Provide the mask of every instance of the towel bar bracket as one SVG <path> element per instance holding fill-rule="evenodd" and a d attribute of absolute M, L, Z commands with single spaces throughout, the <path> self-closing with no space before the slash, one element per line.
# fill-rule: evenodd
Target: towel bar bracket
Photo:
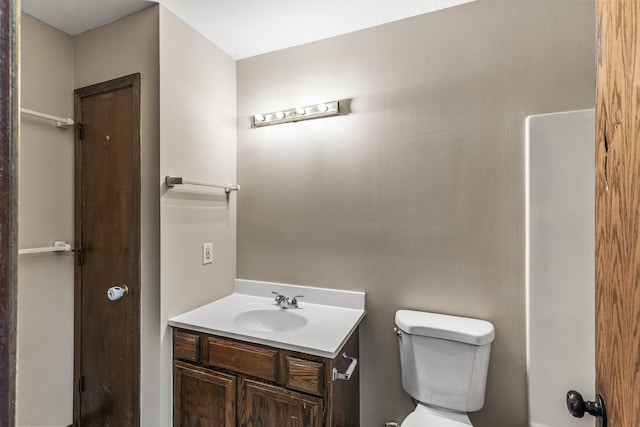
<path fill-rule="evenodd" d="M 70 245 L 65 241 L 54 241 L 53 246 L 47 247 L 32 248 L 20 249 L 18 253 L 21 255 L 26 254 L 31 254 L 53 252 L 72 252 L 73 250 Z"/>
<path fill-rule="evenodd" d="M 39 112 L 25 108 L 20 108 L 20 112 L 25 114 L 42 118 L 49 120 L 51 120 L 55 122 L 56 127 L 65 129 L 73 127 L 74 123 L 74 119 L 59 117 Z"/>
<path fill-rule="evenodd" d="M 165 182 L 168 187 L 171 188 L 175 187 L 177 185 L 192 185 L 201 186 L 224 189 L 224 190 L 227 195 L 232 191 L 240 191 L 240 186 L 236 184 L 215 184 L 196 181 L 187 180 L 182 177 L 172 176 L 165 176 Z"/>

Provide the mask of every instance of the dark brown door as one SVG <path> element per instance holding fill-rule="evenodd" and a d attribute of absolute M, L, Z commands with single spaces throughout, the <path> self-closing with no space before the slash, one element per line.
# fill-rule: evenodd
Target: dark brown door
<path fill-rule="evenodd" d="M 139 426 L 140 258 L 140 189 L 139 102 L 140 75 L 135 75 L 75 90 L 75 116 L 78 126 L 75 142 L 75 246 L 79 251 L 75 277 L 76 287 L 75 321 L 77 392 L 74 397 L 74 417 L 77 425 L 103 427 Z M 128 289 L 128 293 L 116 300 L 110 300 L 107 295 L 109 289 L 116 286 Z"/>
<path fill-rule="evenodd" d="M 625 427 L 640 426 L 640 301 L 640 120 L 638 115 L 640 105 L 640 1 L 609 1 L 597 0 L 599 40 L 596 121 L 596 391 L 603 395 L 607 409 L 608 427 Z"/>
<path fill-rule="evenodd" d="M 322 399 L 290 391 L 286 389 L 239 377 L 238 409 L 239 427 L 322 427 Z"/>
<path fill-rule="evenodd" d="M 236 427 L 236 380 L 235 376 L 213 371 L 179 362 L 174 362 L 174 427 Z"/>

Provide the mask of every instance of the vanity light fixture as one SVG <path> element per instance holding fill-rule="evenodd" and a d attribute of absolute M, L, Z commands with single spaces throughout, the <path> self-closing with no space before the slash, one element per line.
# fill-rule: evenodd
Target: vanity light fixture
<path fill-rule="evenodd" d="M 302 107 L 300 107 L 268 113 L 258 114 L 254 115 L 252 119 L 252 127 L 260 127 L 277 124 L 292 122 L 331 116 L 340 114 L 339 100 Z"/>

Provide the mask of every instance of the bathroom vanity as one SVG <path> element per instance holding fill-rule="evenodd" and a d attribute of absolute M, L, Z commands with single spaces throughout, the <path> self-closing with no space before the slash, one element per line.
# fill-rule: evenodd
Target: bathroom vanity
<path fill-rule="evenodd" d="M 234 294 L 174 318 L 169 322 L 173 329 L 174 427 L 212 426 L 359 427 L 358 325 L 364 316 L 364 293 L 237 280 Z M 272 291 L 290 297 L 301 296 L 305 299 L 295 308 L 275 303 Z"/>

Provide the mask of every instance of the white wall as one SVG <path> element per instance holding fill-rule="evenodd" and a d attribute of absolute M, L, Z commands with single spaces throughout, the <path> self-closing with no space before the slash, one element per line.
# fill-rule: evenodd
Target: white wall
<path fill-rule="evenodd" d="M 166 8 L 160 6 L 160 65 L 161 71 L 160 89 L 161 149 L 159 182 L 167 175 L 183 176 L 188 179 L 216 183 L 236 183 L 236 65 L 234 60 L 182 21 Z M 236 192 L 232 193 L 227 201 L 223 190 L 211 190 L 175 188 L 170 190 L 163 185 L 161 197 L 161 315 L 162 361 L 161 367 L 162 395 L 158 405 L 162 411 L 161 426 L 171 426 L 171 332 L 167 324 L 168 318 L 230 293 L 236 273 Z M 202 265 L 202 244 L 206 242 L 213 242 L 213 264 Z"/>
<path fill-rule="evenodd" d="M 18 267 L 17 384 L 16 420 L 18 426 L 66 426 L 72 422 L 73 373 L 73 353 L 74 257 L 70 254 L 19 255 Z M 50 121 L 22 115 L 19 166 L 19 227 L 18 244 L 20 248 L 51 246 L 54 240 L 64 240 L 73 244 L 73 129 L 59 129 Z M 21 20 L 21 75 L 20 94 L 22 107 L 61 117 L 73 117 L 73 41 L 71 37 L 23 13 Z"/>

